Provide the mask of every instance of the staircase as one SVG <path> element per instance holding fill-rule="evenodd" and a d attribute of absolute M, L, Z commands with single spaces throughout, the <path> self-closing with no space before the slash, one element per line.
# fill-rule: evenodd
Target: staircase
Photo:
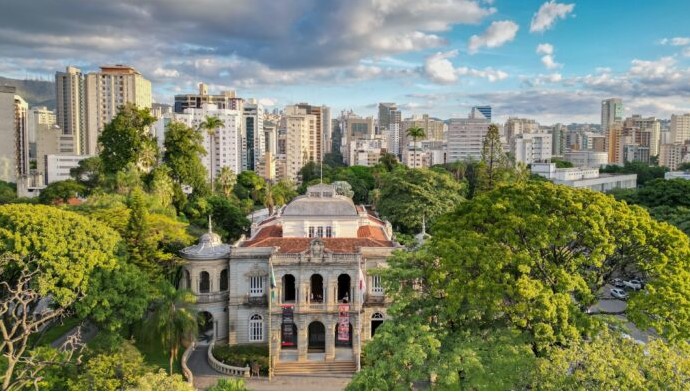
<path fill-rule="evenodd" d="M 356 369 L 356 365 L 354 361 L 350 361 L 316 362 L 309 361 L 305 362 L 281 362 L 274 365 L 274 375 L 278 376 L 283 375 L 312 375 L 316 374 L 323 375 L 351 375 L 355 373 Z"/>

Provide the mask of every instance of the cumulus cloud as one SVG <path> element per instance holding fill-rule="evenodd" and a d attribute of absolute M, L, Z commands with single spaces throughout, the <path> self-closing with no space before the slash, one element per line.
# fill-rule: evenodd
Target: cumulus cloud
<path fill-rule="evenodd" d="M 538 45 L 536 49 L 536 53 L 542 55 L 541 60 L 544 65 L 547 69 L 553 69 L 558 68 L 562 66 L 562 64 L 556 62 L 553 55 L 554 51 L 554 47 L 551 44 L 545 43 Z"/>
<path fill-rule="evenodd" d="M 494 48 L 499 47 L 508 42 L 512 41 L 515 37 L 520 27 L 513 21 L 505 20 L 505 21 L 494 21 L 482 35 L 474 35 L 470 38 L 468 46 L 468 51 L 471 55 L 475 53 L 482 47 Z"/>
<path fill-rule="evenodd" d="M 690 37 L 674 37 L 672 38 L 665 38 L 660 41 L 661 44 L 664 45 L 679 46 L 683 46 L 690 45 Z"/>
<path fill-rule="evenodd" d="M 551 29 L 558 19 L 564 19 L 574 10 L 575 4 L 570 4 L 558 3 L 554 0 L 543 3 L 533 17 L 530 26 L 530 32 L 542 32 Z"/>
<path fill-rule="evenodd" d="M 173 69 L 169 69 L 158 67 L 153 72 L 153 76 L 160 78 L 174 78 L 179 77 L 179 73 L 177 70 Z"/>
<path fill-rule="evenodd" d="M 468 67 L 455 67 L 450 60 L 458 55 L 458 51 L 455 50 L 447 52 L 439 52 L 433 55 L 429 56 L 426 60 L 424 68 L 424 72 L 427 77 L 435 83 L 444 84 L 454 83 L 462 76 L 467 76 L 479 78 L 484 78 L 491 82 L 503 80 L 509 76 L 506 72 L 488 67 L 481 70 Z"/>

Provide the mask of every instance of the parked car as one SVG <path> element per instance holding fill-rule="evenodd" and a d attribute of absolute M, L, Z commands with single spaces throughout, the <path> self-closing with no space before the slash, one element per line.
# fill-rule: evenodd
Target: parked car
<path fill-rule="evenodd" d="M 642 285 L 640 281 L 638 280 L 633 280 L 635 279 L 632 280 L 623 282 L 624 286 L 634 290 L 640 290 L 642 287 Z"/>
<path fill-rule="evenodd" d="M 633 279 L 629 281 L 634 284 L 639 284 L 641 288 L 644 288 L 645 285 L 643 280 L 639 279 L 635 278 L 637 279 Z"/>
<path fill-rule="evenodd" d="M 627 300 L 628 296 L 628 294 L 622 289 L 616 288 L 614 288 L 610 290 L 610 293 L 612 297 L 623 300 Z"/>
<path fill-rule="evenodd" d="M 624 287 L 623 280 L 618 278 L 616 278 L 612 280 L 611 283 L 613 285 L 616 287 Z"/>

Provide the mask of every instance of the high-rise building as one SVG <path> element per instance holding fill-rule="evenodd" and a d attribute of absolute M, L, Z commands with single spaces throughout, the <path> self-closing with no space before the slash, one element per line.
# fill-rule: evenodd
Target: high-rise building
<path fill-rule="evenodd" d="M 552 135 L 548 133 L 522 133 L 512 137 L 510 144 L 511 150 L 516 162 L 531 164 L 535 162 L 544 162 L 551 159 L 552 155 Z"/>
<path fill-rule="evenodd" d="M 294 106 L 305 111 L 306 115 L 314 115 L 316 118 L 316 126 L 317 134 L 314 135 L 313 143 L 315 143 L 315 148 L 318 153 L 315 161 L 321 161 L 324 154 L 329 152 L 327 140 L 331 139 L 331 127 L 330 108 L 326 106 L 315 106 L 304 103 L 300 103 Z"/>
<path fill-rule="evenodd" d="M 509 117 L 504 126 L 504 134 L 507 142 L 510 143 L 513 138 L 518 135 L 528 133 L 537 133 L 540 131 L 540 127 L 536 120 L 532 119 L 523 118 Z"/>
<path fill-rule="evenodd" d="M 266 148 L 265 145 L 264 120 L 264 111 L 263 106 L 254 99 L 250 99 L 244 103 L 243 116 L 242 143 L 242 164 L 243 170 L 255 170 L 256 166 L 265 152 Z"/>
<path fill-rule="evenodd" d="M 28 104 L 20 96 L 16 94 L 16 87 L 0 86 L 0 138 L 3 142 L 0 145 L 0 180 L 15 183 L 22 177 L 28 176 L 30 173 L 29 154 L 30 150 L 28 128 Z"/>
<path fill-rule="evenodd" d="M 341 152 L 344 158 L 345 163 L 349 164 L 349 149 L 352 142 L 361 139 L 373 139 L 375 135 L 374 117 L 369 117 L 363 118 L 351 112 L 341 114 L 340 121 L 340 128 L 342 131 L 342 135 Z"/>
<path fill-rule="evenodd" d="M 567 139 L 566 136 L 567 128 L 559 123 L 554 125 L 551 131 L 552 137 L 552 156 L 558 156 L 563 157 L 566 151 L 566 143 Z"/>
<path fill-rule="evenodd" d="M 612 99 L 603 100 L 601 104 L 601 122 L 602 132 L 606 134 L 611 126 L 615 123 L 622 123 L 623 119 L 623 106 L 621 98 L 610 98 Z"/>
<path fill-rule="evenodd" d="M 447 162 L 465 161 L 471 159 L 477 161 L 481 159 L 483 141 L 490 124 L 490 119 L 483 118 L 454 118 L 449 120 L 447 136 Z"/>
<path fill-rule="evenodd" d="M 57 123 L 64 134 L 73 136 L 74 142 L 74 154 L 81 155 L 86 154 L 87 137 L 86 86 L 85 76 L 77 67 L 67 66 L 65 72 L 56 72 L 55 76 L 56 98 L 56 111 Z"/>
<path fill-rule="evenodd" d="M 689 149 L 690 145 L 686 144 L 674 143 L 676 144 L 663 144 L 660 146 L 659 161 L 659 165 L 667 167 L 672 170 L 676 170 L 678 166 L 682 163 L 690 161 Z"/>
<path fill-rule="evenodd" d="M 98 139 L 103 129 L 118 113 L 121 107 L 129 103 L 133 104 L 140 108 L 152 109 L 152 99 L 151 82 L 143 77 L 137 70 L 129 66 L 117 64 L 110 66 L 100 66 L 100 72 L 89 73 L 86 77 L 86 96 L 87 128 L 85 142 L 86 147 L 83 151 L 87 154 L 96 154 L 99 150 Z"/>
<path fill-rule="evenodd" d="M 400 151 L 405 150 L 409 145 L 411 141 L 407 134 L 407 130 L 413 127 L 419 127 L 424 129 L 426 135 L 423 139 L 427 141 L 443 141 L 445 132 L 447 128 L 446 124 L 441 119 L 432 118 L 427 114 L 420 116 L 413 116 L 402 121 L 399 137 L 400 137 Z"/>
<path fill-rule="evenodd" d="M 299 172 L 309 161 L 320 162 L 320 145 L 316 141 L 320 132 L 318 131 L 317 122 L 317 116 L 312 114 L 307 114 L 305 109 L 294 106 L 287 106 L 284 111 L 285 127 L 286 132 L 285 147 L 286 164 L 285 175 L 290 180 L 297 181 Z"/>
<path fill-rule="evenodd" d="M 385 130 L 391 130 L 391 124 L 400 124 L 401 120 L 401 112 L 397 107 L 396 103 L 379 103 L 378 108 L 378 121 L 379 129 L 378 133 L 381 134 Z M 406 129 L 403 125 L 403 129 Z"/>
<path fill-rule="evenodd" d="M 675 115 L 675 114 L 671 116 L 671 124 L 670 128 L 671 136 L 671 143 L 677 143 L 684 144 L 688 140 L 690 140 L 690 113 L 686 114 L 680 115 Z"/>
<path fill-rule="evenodd" d="M 658 156 L 659 152 L 659 147 L 661 143 L 661 125 L 659 120 L 655 117 L 644 118 L 639 115 L 634 115 L 625 119 L 624 124 L 624 128 L 628 129 L 631 128 L 635 128 L 639 133 L 636 137 L 636 142 L 645 147 L 649 147 L 651 157 L 652 156 Z"/>
<path fill-rule="evenodd" d="M 204 103 L 213 104 L 219 109 L 242 110 L 243 99 L 236 96 L 236 92 L 232 90 L 228 91 L 223 91 L 219 94 L 215 95 L 210 95 L 208 92 L 208 85 L 200 82 L 198 94 L 185 94 L 175 95 L 173 111 L 176 113 L 184 113 L 184 110 L 188 108 L 193 108 L 200 109 Z"/>
<path fill-rule="evenodd" d="M 491 122 L 492 118 L 492 110 L 491 106 L 487 105 L 483 105 L 485 106 L 476 106 L 472 107 L 470 114 L 470 118 L 473 119 L 485 119 Z"/>

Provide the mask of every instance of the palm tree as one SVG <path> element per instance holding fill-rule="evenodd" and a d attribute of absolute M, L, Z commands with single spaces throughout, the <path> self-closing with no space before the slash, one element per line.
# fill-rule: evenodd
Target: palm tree
<path fill-rule="evenodd" d="M 416 167 L 416 142 L 418 138 L 426 137 L 426 133 L 424 129 L 420 127 L 416 126 L 411 126 L 413 127 L 408 128 L 406 132 L 407 136 L 413 138 L 413 152 L 414 150 L 413 166 Z"/>
<path fill-rule="evenodd" d="M 219 118 L 215 116 L 206 116 L 205 120 L 199 126 L 199 130 L 205 130 L 209 136 L 210 140 L 210 155 L 211 191 L 214 192 L 214 159 L 213 155 L 214 147 L 214 141 L 218 128 L 222 127 L 226 124 Z"/>
<path fill-rule="evenodd" d="M 169 356 L 170 374 L 173 375 L 173 365 L 174 359 L 178 357 L 179 350 L 183 341 L 192 339 L 196 336 L 198 328 L 197 318 L 190 309 L 190 305 L 196 301 L 196 297 L 188 290 L 179 290 L 165 280 L 161 285 L 160 290 L 160 298 L 156 301 L 154 310 L 145 324 L 145 329 L 147 337 L 151 339 L 159 337 L 163 346 L 169 349 L 170 357 Z"/>
<path fill-rule="evenodd" d="M 218 177 L 218 181 L 217 185 L 219 189 L 218 189 L 226 198 L 230 198 L 232 194 L 233 189 L 237 182 L 237 177 L 233 171 L 229 167 L 225 166 L 221 168 Z"/>

